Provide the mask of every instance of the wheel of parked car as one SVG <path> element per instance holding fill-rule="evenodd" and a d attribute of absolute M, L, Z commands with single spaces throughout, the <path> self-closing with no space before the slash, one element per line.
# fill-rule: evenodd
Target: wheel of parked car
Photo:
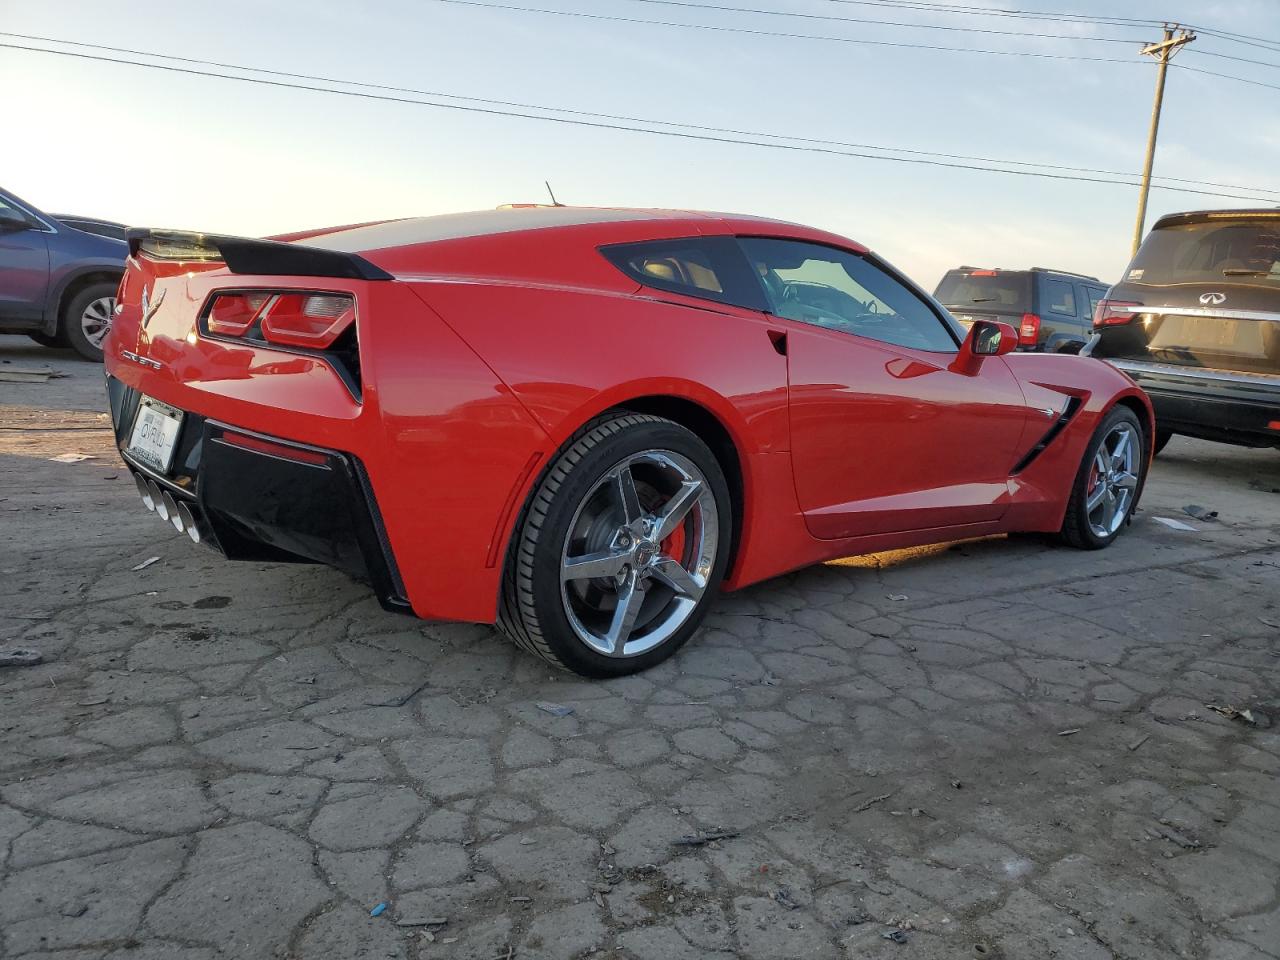
<path fill-rule="evenodd" d="M 1153 447 L 1153 455 L 1159 455 L 1173 436 L 1173 432 L 1166 430 L 1156 430 Z"/>
<path fill-rule="evenodd" d="M 508 564 L 499 626 L 519 645 L 558 666 L 592 677 L 620 676 L 645 669 L 671 656 L 695 631 L 717 593 L 727 564 L 732 526 L 730 497 L 724 475 L 713 453 L 694 433 L 673 422 L 649 415 L 623 414 L 598 418 L 581 431 L 545 474 L 524 513 Z"/>
<path fill-rule="evenodd" d="M 60 335 L 50 335 L 42 333 L 28 333 L 28 337 L 40 345 L 51 348 L 66 348 L 68 345 Z"/>
<path fill-rule="evenodd" d="M 101 361 L 103 357 L 102 345 L 114 317 L 116 285 L 113 281 L 90 284 L 69 301 L 62 317 L 62 330 L 70 346 L 84 358 L 93 361 Z"/>
<path fill-rule="evenodd" d="M 1084 549 L 1099 549 L 1107 546 L 1116 538 L 1131 515 L 1142 489 L 1147 461 L 1142 429 L 1135 414 L 1127 407 L 1117 406 L 1104 418 L 1091 439 L 1075 480 L 1061 533 L 1067 544 Z"/>

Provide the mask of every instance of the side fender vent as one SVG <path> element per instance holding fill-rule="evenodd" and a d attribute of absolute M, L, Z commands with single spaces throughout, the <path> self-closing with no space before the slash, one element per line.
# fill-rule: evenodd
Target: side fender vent
<path fill-rule="evenodd" d="M 1031 448 L 1013 468 L 1010 475 L 1017 475 L 1027 468 L 1045 450 L 1070 422 L 1082 406 L 1081 398 L 1074 396 L 1068 398 L 1060 416 L 1035 446 Z"/>

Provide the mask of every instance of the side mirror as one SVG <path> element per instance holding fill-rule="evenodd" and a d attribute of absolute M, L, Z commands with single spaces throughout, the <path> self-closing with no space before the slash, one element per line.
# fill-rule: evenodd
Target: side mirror
<path fill-rule="evenodd" d="M 15 209 L 8 207 L 0 207 L 0 233 L 17 233 L 28 229 L 32 226 L 25 216 Z"/>
<path fill-rule="evenodd" d="M 1001 356 L 1014 351 L 1018 345 L 1018 331 L 1008 323 L 989 321 L 976 321 L 972 325 L 951 367 L 953 371 L 969 375 L 976 375 L 984 358 L 990 356 Z"/>

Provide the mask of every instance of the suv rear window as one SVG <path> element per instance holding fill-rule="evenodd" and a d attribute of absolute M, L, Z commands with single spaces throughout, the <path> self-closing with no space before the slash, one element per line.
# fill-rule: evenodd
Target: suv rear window
<path fill-rule="evenodd" d="M 1031 275 L 1023 271 L 975 271 L 953 270 L 945 275 L 934 294 L 934 298 L 950 308 L 988 309 L 1015 313 L 1031 312 Z"/>
<path fill-rule="evenodd" d="M 1142 245 L 1126 276 L 1128 282 L 1159 285 L 1179 283 L 1204 283 L 1230 281 L 1236 283 L 1261 285 L 1273 289 L 1280 288 L 1280 217 L 1273 221 L 1233 221 L 1214 220 L 1209 222 L 1171 225 L 1153 231 Z"/>

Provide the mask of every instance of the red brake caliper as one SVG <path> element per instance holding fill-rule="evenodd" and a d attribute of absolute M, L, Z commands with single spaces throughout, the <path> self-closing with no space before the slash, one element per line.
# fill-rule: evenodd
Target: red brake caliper
<path fill-rule="evenodd" d="M 665 556 L 672 557 L 683 565 L 685 558 L 686 541 L 685 524 L 682 522 L 673 533 L 660 544 L 661 553 Z"/>

